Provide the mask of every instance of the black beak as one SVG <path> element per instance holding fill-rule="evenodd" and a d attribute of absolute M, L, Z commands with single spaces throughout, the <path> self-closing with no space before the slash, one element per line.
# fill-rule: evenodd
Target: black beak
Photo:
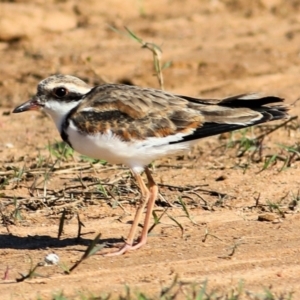
<path fill-rule="evenodd" d="M 42 106 L 38 103 L 37 98 L 34 97 L 28 101 L 16 107 L 13 111 L 13 113 L 18 113 L 31 110 L 39 110 L 41 107 Z"/>

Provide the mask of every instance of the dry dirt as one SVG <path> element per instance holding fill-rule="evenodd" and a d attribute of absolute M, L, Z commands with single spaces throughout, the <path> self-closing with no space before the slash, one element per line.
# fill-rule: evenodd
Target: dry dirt
<path fill-rule="evenodd" d="M 296 118 L 265 137 L 258 152 L 256 144 L 244 153 L 238 149 L 245 137 L 239 133 L 203 139 L 188 155 L 155 162 L 154 177 L 161 186 L 162 198 L 155 207 L 158 216 L 169 206 L 168 211 L 150 234 L 148 244 L 138 251 L 112 258 L 95 255 L 86 260 L 70 275 L 65 275 L 59 266 L 40 267 L 36 272 L 43 276 L 17 283 L 20 273 L 27 274 L 31 258 L 34 265 L 42 261 L 47 254 L 56 252 L 62 265 L 71 266 L 78 260 L 97 233 L 101 232 L 101 242 L 115 242 L 127 235 L 133 215 L 138 192 L 126 168 L 97 164 L 92 165 L 77 154 L 67 158 L 51 156 L 47 147 L 60 139 L 51 120 L 40 113 L 10 114 L 11 109 L 34 93 L 37 82 L 53 73 L 73 74 L 93 84 L 104 82 L 122 82 L 151 87 L 159 87 L 153 72 L 152 55 L 132 39 L 110 30 L 111 25 L 124 33 L 124 25 L 146 41 L 160 45 L 163 51 L 162 62 L 172 61 L 171 66 L 164 71 L 165 89 L 176 93 L 205 97 L 220 97 L 246 92 L 259 92 L 281 96 L 291 105 L 300 95 L 300 2 L 279 0 L 244 1 L 240 0 L 179 0 L 41 1 L 17 1 L 0 1 L 0 35 L 1 69 L 0 75 L 1 111 L 0 128 L 1 173 L 0 282 L 1 299 L 50 299 L 53 294 L 61 291 L 72 299 L 83 293 L 98 295 L 112 292 L 112 299 L 125 292 L 125 283 L 134 291 L 142 291 L 157 299 L 162 286 L 169 286 L 177 273 L 180 282 L 202 283 L 207 279 L 209 290 L 216 288 L 224 295 L 243 280 L 245 289 L 259 294 L 269 287 L 276 294 L 294 292 L 294 299 L 300 299 L 300 216 L 297 210 L 299 199 L 299 125 Z M 244 133 L 249 141 L 283 122 L 255 128 Z M 64 208 L 67 219 L 61 239 L 57 239 L 59 221 Z M 77 211 L 84 225 L 81 238 L 77 241 Z M 291 107 L 291 116 L 297 116 L 300 110 L 297 103 Z M 191 220 L 187 216 L 178 199 L 186 203 Z M 108 194 L 103 194 L 98 179 L 103 183 Z M 264 216 L 267 220 L 259 221 L 258 216 Z M 183 226 L 183 232 L 173 219 Z M 204 242 L 206 232 L 210 233 Z"/>

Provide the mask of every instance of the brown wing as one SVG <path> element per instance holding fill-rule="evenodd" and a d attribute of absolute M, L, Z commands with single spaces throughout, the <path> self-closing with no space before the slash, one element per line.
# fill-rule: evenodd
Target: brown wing
<path fill-rule="evenodd" d="M 103 85 L 95 88 L 87 95 L 85 101 L 72 113 L 71 118 L 78 128 L 82 131 L 86 131 L 92 133 L 104 132 L 111 129 L 115 134 L 121 136 L 123 140 L 128 141 L 132 139 L 142 140 L 148 137 L 162 137 L 175 134 L 179 132 L 191 132 L 200 126 L 204 121 L 204 117 L 197 111 L 188 107 L 188 101 L 168 93 L 158 90 L 148 89 L 144 89 L 132 86 L 120 85 Z"/>
<path fill-rule="evenodd" d="M 125 141 L 133 139 L 143 140 L 148 137 L 162 137 L 182 133 L 183 137 L 178 138 L 178 142 L 196 139 L 242 128 L 272 120 L 281 119 L 287 116 L 286 107 L 279 105 L 267 105 L 274 103 L 282 102 L 284 100 L 275 96 L 260 97 L 255 94 L 240 95 L 219 100 L 215 99 L 201 99 L 175 95 L 159 90 L 138 88 L 134 86 L 118 85 L 111 85 L 96 86 L 86 97 L 85 101 L 72 113 L 71 118 L 81 131 L 92 133 L 105 132 L 109 130 L 118 135 Z"/>

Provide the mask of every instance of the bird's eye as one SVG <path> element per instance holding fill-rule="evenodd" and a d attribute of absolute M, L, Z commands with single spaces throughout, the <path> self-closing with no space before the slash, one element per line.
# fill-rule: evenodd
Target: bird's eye
<path fill-rule="evenodd" d="M 61 98 L 67 95 L 68 94 L 68 90 L 66 88 L 62 87 L 57 87 L 59 88 L 55 88 L 53 91 L 54 95 L 59 98 Z"/>

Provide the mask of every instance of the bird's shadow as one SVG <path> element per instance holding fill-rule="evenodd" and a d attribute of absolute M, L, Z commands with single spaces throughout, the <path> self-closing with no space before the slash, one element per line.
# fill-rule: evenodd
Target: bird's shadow
<path fill-rule="evenodd" d="M 87 246 L 94 240 L 82 237 L 78 238 L 77 237 L 73 238 L 58 239 L 58 238 L 46 235 L 22 236 L 17 236 L 10 233 L 8 234 L 0 234 L 0 249 L 30 250 L 44 249 L 59 248 L 67 248 L 67 247 L 80 245 Z M 98 242 L 101 244 L 115 244 L 119 243 L 123 241 L 122 239 L 113 239 L 102 239 Z M 80 251 L 85 251 L 81 249 Z"/>

